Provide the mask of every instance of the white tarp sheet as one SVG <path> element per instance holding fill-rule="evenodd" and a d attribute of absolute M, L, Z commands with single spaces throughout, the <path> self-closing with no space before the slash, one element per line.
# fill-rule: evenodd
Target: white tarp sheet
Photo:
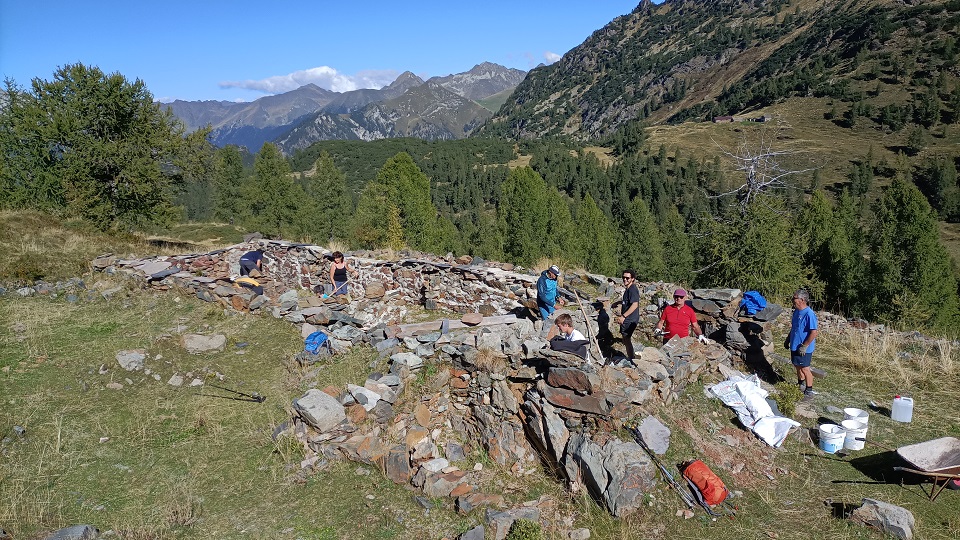
<path fill-rule="evenodd" d="M 766 443 L 776 448 L 782 444 L 792 427 L 801 426 L 798 422 L 786 417 L 775 415 L 766 400 L 768 393 L 760 387 L 760 382 L 755 374 L 748 377 L 740 376 L 734 376 L 709 388 L 712 393 L 736 412 L 742 424 L 747 427 Z"/>

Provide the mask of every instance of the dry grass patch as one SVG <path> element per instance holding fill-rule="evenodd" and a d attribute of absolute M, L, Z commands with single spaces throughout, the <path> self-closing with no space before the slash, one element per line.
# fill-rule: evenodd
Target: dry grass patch
<path fill-rule="evenodd" d="M 878 334 L 853 331 L 838 335 L 832 343 L 835 351 L 845 363 L 857 372 L 880 381 L 898 385 L 906 389 L 939 386 L 946 380 L 951 380 L 957 376 L 957 364 L 955 359 L 958 353 L 952 342 L 946 339 L 922 340 L 905 339 L 902 335 L 888 333 Z"/>
<path fill-rule="evenodd" d="M 507 366 L 506 359 L 502 353 L 486 347 L 478 348 L 476 359 L 474 363 L 478 371 L 483 371 L 489 373 L 505 373 Z"/>

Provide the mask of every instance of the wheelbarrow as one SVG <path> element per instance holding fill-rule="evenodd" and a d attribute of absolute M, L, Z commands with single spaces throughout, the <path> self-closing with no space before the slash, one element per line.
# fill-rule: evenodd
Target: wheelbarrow
<path fill-rule="evenodd" d="M 956 485 L 960 484 L 960 439 L 950 436 L 905 446 L 896 449 L 896 453 L 912 467 L 893 467 L 897 471 L 906 472 L 930 478 L 934 484 L 929 495 L 930 501 L 934 501 L 944 489 L 952 482 Z"/>

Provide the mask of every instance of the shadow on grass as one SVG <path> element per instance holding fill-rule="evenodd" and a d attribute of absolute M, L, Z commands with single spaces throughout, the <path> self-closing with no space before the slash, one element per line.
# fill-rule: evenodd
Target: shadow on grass
<path fill-rule="evenodd" d="M 837 502 L 830 502 L 832 516 L 835 518 L 844 520 L 849 518 L 853 511 L 860 507 L 860 504 Z"/>
<path fill-rule="evenodd" d="M 148 244 L 154 247 L 165 249 L 188 250 L 195 250 L 201 247 L 191 242 L 170 240 L 155 238 L 145 240 Z"/>

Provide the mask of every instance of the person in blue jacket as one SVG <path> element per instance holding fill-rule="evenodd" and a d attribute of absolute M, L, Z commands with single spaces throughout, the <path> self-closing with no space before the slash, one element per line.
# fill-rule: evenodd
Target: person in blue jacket
<path fill-rule="evenodd" d="M 561 308 L 565 303 L 564 299 L 558 297 L 558 289 L 557 280 L 560 274 L 559 268 L 555 265 L 551 265 L 548 269 L 542 272 L 540 277 L 537 282 L 537 303 L 541 318 L 547 320 L 556 309 L 558 304 Z"/>

